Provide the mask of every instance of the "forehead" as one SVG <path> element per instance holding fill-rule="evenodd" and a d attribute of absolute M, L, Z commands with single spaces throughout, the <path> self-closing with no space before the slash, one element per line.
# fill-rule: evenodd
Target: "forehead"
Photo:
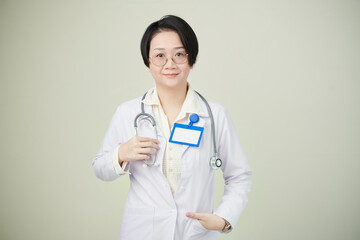
<path fill-rule="evenodd" d="M 180 47 L 183 47 L 183 45 L 178 34 L 174 31 L 163 31 L 156 33 L 153 37 L 150 43 L 150 51 L 152 51 L 156 48 L 162 48 L 166 50 L 168 49 L 172 49 Z"/>

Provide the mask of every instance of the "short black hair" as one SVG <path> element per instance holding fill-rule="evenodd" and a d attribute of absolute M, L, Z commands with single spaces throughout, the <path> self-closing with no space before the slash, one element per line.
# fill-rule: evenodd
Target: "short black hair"
<path fill-rule="evenodd" d="M 140 47 L 143 60 L 145 65 L 149 68 L 149 57 L 150 43 L 154 35 L 155 34 L 162 31 L 173 31 L 177 32 L 184 47 L 188 55 L 188 63 L 191 67 L 195 64 L 198 52 L 198 43 L 197 38 L 193 30 L 187 22 L 181 18 L 173 15 L 166 15 L 159 20 L 154 22 L 148 26 L 142 38 Z"/>

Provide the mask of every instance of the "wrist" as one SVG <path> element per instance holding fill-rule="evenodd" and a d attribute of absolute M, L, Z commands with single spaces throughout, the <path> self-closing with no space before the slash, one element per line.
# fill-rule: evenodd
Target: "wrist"
<path fill-rule="evenodd" d="M 118 155 L 118 161 L 119 165 L 123 168 L 125 166 L 126 162 L 127 161 L 122 160 L 120 157 L 120 155 Z"/>
<path fill-rule="evenodd" d="M 126 163 L 125 159 L 124 161 L 121 153 L 121 145 L 119 145 L 118 147 L 117 158 L 118 156 L 117 160 L 121 168 L 122 166 L 122 169 L 125 165 Z"/>
<path fill-rule="evenodd" d="M 232 226 L 231 225 L 227 220 L 223 218 L 224 222 L 224 225 L 221 231 L 224 233 L 228 233 L 232 230 Z"/>
<path fill-rule="evenodd" d="M 126 166 L 126 161 L 123 161 L 119 160 L 119 165 L 124 169 L 125 164 Z"/>
<path fill-rule="evenodd" d="M 219 231 L 221 231 L 225 228 L 226 224 L 226 223 L 225 219 L 221 217 L 222 223 L 220 228 Z"/>
<path fill-rule="evenodd" d="M 124 162 L 120 156 L 121 156 L 120 150 L 121 146 L 121 144 L 118 148 L 118 159 L 117 159 L 120 166 L 122 167 L 122 165 Z"/>

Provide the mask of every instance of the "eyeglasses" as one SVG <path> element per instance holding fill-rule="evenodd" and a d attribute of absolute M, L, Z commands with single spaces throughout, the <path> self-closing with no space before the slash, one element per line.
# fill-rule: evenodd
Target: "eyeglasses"
<path fill-rule="evenodd" d="M 163 66 L 167 63 L 168 59 L 163 53 L 159 53 L 151 57 L 150 58 L 151 62 L 155 65 L 161 67 L 159 66 Z M 177 52 L 172 58 L 171 56 L 172 61 L 176 64 L 182 64 L 186 62 L 189 55 L 184 52 Z"/>

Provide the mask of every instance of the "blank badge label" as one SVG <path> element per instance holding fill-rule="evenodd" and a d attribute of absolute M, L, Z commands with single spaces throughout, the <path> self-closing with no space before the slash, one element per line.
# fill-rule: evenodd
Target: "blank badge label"
<path fill-rule="evenodd" d="M 175 123 L 173 127 L 169 141 L 169 142 L 187 145 L 198 147 L 199 146 L 202 135 L 204 128 L 202 127 L 184 125 L 184 124 Z"/>

